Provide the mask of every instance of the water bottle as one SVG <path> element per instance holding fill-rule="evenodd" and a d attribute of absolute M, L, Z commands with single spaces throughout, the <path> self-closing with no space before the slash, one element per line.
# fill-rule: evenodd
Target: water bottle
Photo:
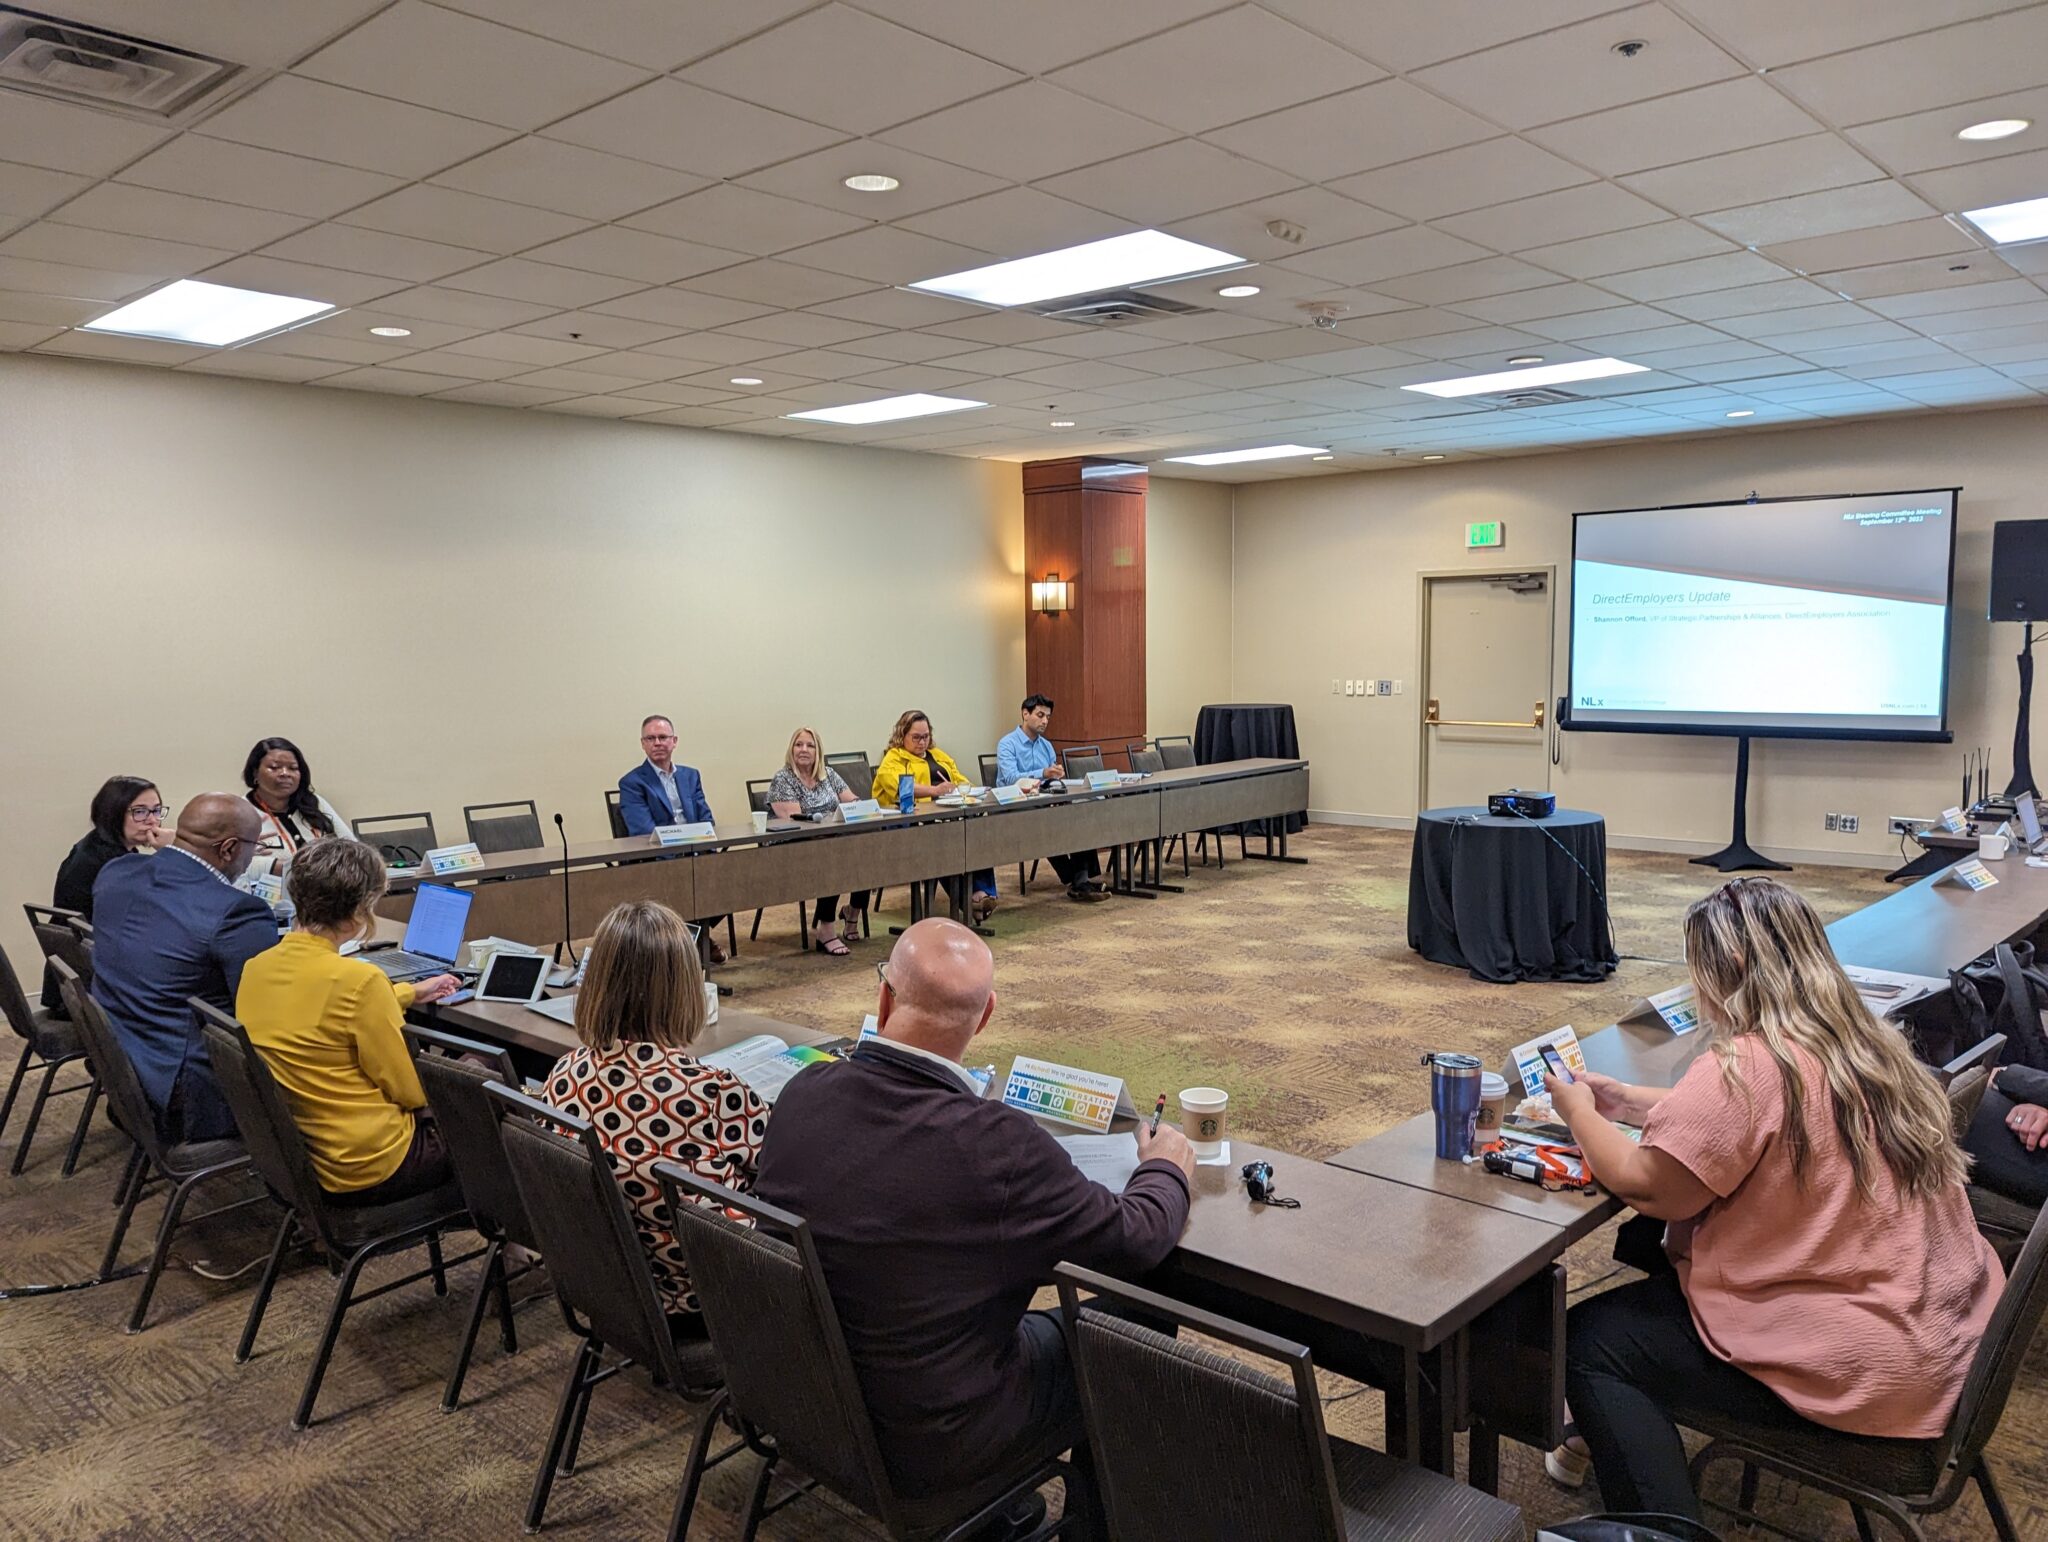
<path fill-rule="evenodd" d="M 908 814 L 914 811 L 916 778 L 911 774 L 902 774 L 898 780 L 898 808 L 901 813 Z"/>
<path fill-rule="evenodd" d="M 1482 1090 L 1482 1066 L 1477 1056 L 1454 1052 L 1435 1052 L 1422 1055 L 1421 1063 L 1431 1067 L 1431 1103 L 1435 1115 L 1436 1155 L 1439 1159 L 1461 1160 L 1470 1154 Z"/>

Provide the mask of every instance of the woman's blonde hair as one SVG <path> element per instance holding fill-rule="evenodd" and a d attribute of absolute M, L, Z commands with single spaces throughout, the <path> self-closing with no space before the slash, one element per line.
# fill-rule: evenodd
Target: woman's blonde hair
<path fill-rule="evenodd" d="M 1812 907 L 1797 893 L 1774 879 L 1736 878 L 1690 908 L 1683 923 L 1688 966 L 1712 1027 L 1709 1043 L 1730 1086 L 1741 1090 L 1736 1040 L 1754 1036 L 1777 1064 L 1785 1107 L 1785 1138 L 1796 1179 L 1803 1187 L 1811 1159 L 1804 1081 L 1794 1049 L 1813 1055 L 1832 1095 L 1835 1123 L 1861 1196 L 1871 1197 L 1878 1162 L 1888 1168 L 1904 1194 L 1925 1198 L 1966 1179 L 1968 1162 L 1954 1140 L 1946 1098 L 1926 1069 L 1915 1059 L 1902 1032 L 1874 1017 L 1840 966 Z"/>
<path fill-rule="evenodd" d="M 800 726 L 793 731 L 786 750 L 784 767 L 801 778 L 794 759 L 794 751 L 798 738 L 808 734 L 816 750 L 816 756 L 813 771 L 814 779 L 823 782 L 826 772 L 825 751 L 820 737 L 814 729 Z"/>
<path fill-rule="evenodd" d="M 576 1000 L 575 1027 L 581 1043 L 596 1051 L 608 1051 L 622 1042 L 647 1041 L 668 1049 L 687 1049 L 705 1027 L 702 970 L 688 927 L 674 910 L 653 901 L 633 901 L 616 906 L 598 926 Z"/>
<path fill-rule="evenodd" d="M 925 712 L 913 709 L 905 712 L 899 717 L 888 742 L 888 748 L 895 749 L 904 747 L 906 735 L 913 724 L 919 721 L 924 721 L 929 725 L 930 719 Z"/>

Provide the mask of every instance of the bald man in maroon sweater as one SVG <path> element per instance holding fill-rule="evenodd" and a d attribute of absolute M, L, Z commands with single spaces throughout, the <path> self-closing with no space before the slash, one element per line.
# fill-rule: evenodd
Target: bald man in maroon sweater
<path fill-rule="evenodd" d="M 930 918 L 905 931 L 886 966 L 878 1011 L 879 1036 L 863 1041 L 846 1063 L 808 1068 L 782 1092 L 764 1139 L 755 1187 L 760 1198 L 808 1219 L 891 1477 L 906 1495 L 926 1497 L 1024 1460 L 1085 1445 L 1072 1375 L 1055 1316 L 1027 1308 L 1062 1259 L 1118 1276 L 1140 1275 L 1164 1261 L 1186 1226 L 1194 1164 L 1191 1147 L 1171 1125 L 1137 1135 L 1140 1163 L 1121 1195 L 1083 1176 L 1052 1136 L 1028 1116 L 983 1097 L 961 1059 L 994 1010 L 993 961 L 981 939 L 952 921 Z"/>

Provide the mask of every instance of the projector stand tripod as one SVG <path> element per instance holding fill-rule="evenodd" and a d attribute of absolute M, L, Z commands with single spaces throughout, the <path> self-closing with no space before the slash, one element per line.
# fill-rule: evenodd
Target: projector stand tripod
<path fill-rule="evenodd" d="M 2024 644 L 2018 656 L 2018 700 L 2013 753 L 2013 772 L 2005 791 L 2008 799 L 2035 792 L 2031 758 L 2030 700 L 2033 682 L 2033 649 L 2035 642 L 2032 622 L 2026 622 L 2024 633 Z"/>
<path fill-rule="evenodd" d="M 1734 789 L 1733 826 L 1730 843 L 1718 852 L 1690 859 L 1694 864 L 1709 866 L 1723 872 L 1758 869 L 1763 870 L 1789 870 L 1789 865 L 1766 858 L 1752 848 L 1747 841 L 1746 818 L 1750 757 L 1750 738 L 1743 736 L 1738 739 L 1738 753 Z"/>

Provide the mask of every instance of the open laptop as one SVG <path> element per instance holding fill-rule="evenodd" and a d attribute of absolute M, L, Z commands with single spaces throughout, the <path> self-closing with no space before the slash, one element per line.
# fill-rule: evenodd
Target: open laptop
<path fill-rule="evenodd" d="M 423 882 L 418 886 L 401 948 L 366 952 L 362 956 L 385 973 L 394 983 L 421 979 L 441 973 L 471 973 L 457 966 L 472 902 L 470 890 Z"/>
<path fill-rule="evenodd" d="M 2022 848 L 2031 855 L 2041 851 L 2043 835 L 2037 806 L 2032 793 L 2019 794 L 2015 801 L 2015 812 L 2020 831 Z"/>

